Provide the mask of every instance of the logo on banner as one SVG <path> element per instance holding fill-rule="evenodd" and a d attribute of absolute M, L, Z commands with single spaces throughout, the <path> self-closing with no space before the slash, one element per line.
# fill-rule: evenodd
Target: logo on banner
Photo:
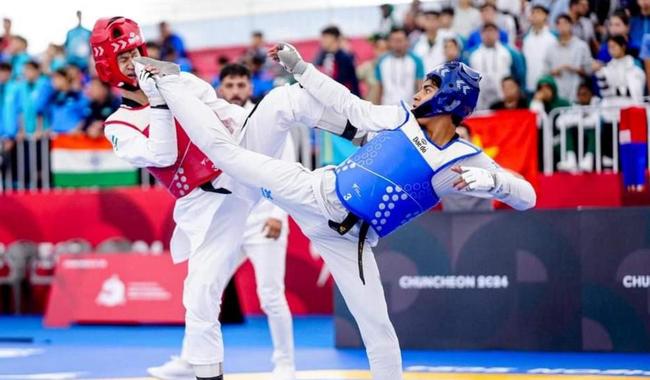
<path fill-rule="evenodd" d="M 122 305 L 126 303 L 126 287 L 124 283 L 117 274 L 116 274 L 104 281 L 100 292 L 95 301 L 98 305 L 108 307 L 114 307 Z"/>

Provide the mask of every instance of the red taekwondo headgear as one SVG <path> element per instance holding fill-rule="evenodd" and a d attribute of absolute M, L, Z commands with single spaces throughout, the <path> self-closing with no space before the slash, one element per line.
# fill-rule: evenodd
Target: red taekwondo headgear
<path fill-rule="evenodd" d="M 137 80 L 124 75 L 120 70 L 117 61 L 117 56 L 122 53 L 129 50 L 138 49 L 142 56 L 147 56 L 147 52 L 145 42 L 138 24 L 132 20 L 123 17 L 101 18 L 95 24 L 90 38 L 90 42 L 93 52 L 97 74 L 102 81 L 121 88 L 125 87 L 138 88 Z"/>

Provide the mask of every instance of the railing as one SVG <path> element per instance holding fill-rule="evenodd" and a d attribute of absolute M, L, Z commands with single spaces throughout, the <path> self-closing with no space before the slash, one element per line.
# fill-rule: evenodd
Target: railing
<path fill-rule="evenodd" d="M 560 161 L 567 161 L 567 133 L 570 128 L 577 128 L 577 150 L 576 154 L 579 159 L 583 157 L 585 152 L 585 128 L 594 129 L 595 143 L 594 157 L 595 161 L 595 172 L 600 174 L 603 170 L 603 159 L 602 133 L 604 124 L 611 124 L 612 128 L 611 136 L 612 140 L 612 172 L 617 173 L 619 165 L 618 139 L 619 135 L 620 111 L 625 108 L 635 106 L 646 108 L 646 113 L 650 116 L 650 104 L 646 103 L 604 106 L 576 106 L 556 108 L 547 115 L 541 116 L 541 125 L 543 136 L 543 169 L 545 174 L 552 174 L 554 170 L 553 150 L 555 145 L 555 130 L 559 130 Z M 581 171 L 578 165 L 577 171 Z M 648 137 L 650 142 L 650 133 Z"/>
<path fill-rule="evenodd" d="M 36 139 L 32 135 L 21 140 L 15 141 L 14 151 L 4 151 L 4 146 L 0 139 L 0 193 L 34 191 L 49 191 L 55 188 L 51 182 L 52 171 L 50 165 L 50 140 L 47 136 Z M 315 168 L 315 162 L 309 128 L 302 126 L 292 129 L 291 134 L 295 144 L 296 154 L 302 164 L 309 168 Z M 146 189 L 157 185 L 148 170 L 140 170 L 140 187 Z"/>

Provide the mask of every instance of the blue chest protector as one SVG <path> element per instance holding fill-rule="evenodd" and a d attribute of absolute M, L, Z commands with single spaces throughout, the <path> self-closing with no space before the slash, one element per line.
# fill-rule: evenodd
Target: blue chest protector
<path fill-rule="evenodd" d="M 344 206 L 351 212 L 366 222 L 382 237 L 387 235 L 412 219 L 438 204 L 439 198 L 432 186 L 432 180 L 436 173 L 460 160 L 481 153 L 480 149 L 464 141 L 456 139 L 443 147 L 438 147 L 429 141 L 411 113 L 403 105 L 405 113 L 405 122 L 397 129 L 384 131 L 380 133 L 335 169 L 337 195 Z"/>

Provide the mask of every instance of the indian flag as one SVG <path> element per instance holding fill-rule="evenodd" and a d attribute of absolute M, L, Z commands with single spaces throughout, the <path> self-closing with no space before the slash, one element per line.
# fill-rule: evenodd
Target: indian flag
<path fill-rule="evenodd" d="M 138 170 L 114 154 L 110 142 L 103 138 L 93 139 L 83 135 L 60 135 L 51 142 L 51 163 L 54 187 L 84 187 L 93 186 L 106 187 L 134 185 L 138 183 Z"/>

